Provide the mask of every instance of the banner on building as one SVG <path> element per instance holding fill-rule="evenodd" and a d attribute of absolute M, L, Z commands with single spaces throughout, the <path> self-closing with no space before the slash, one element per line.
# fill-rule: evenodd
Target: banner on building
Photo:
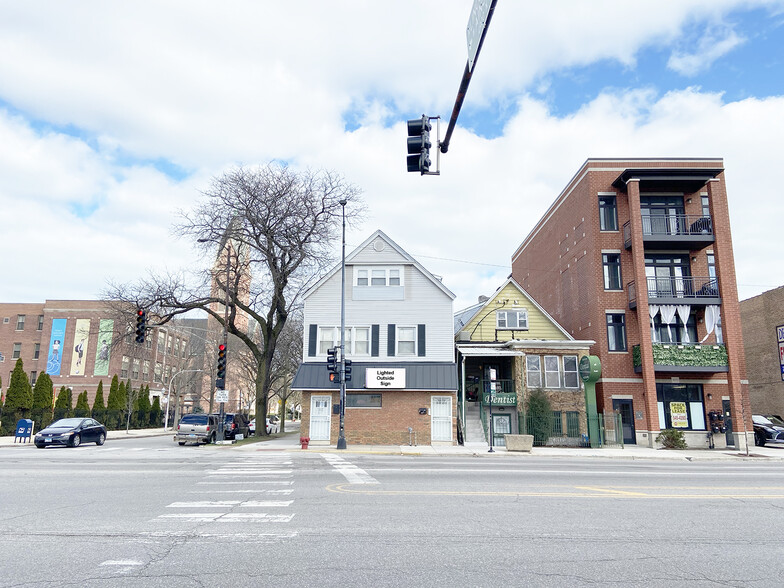
<path fill-rule="evenodd" d="M 776 327 L 777 340 L 779 349 L 780 362 L 781 378 L 784 382 L 784 324 Z"/>
<path fill-rule="evenodd" d="M 94 375 L 99 376 L 108 376 L 113 334 L 113 327 L 114 321 L 110 319 L 101 319 L 99 325 L 98 340 L 95 363 Z"/>
<path fill-rule="evenodd" d="M 91 323 L 90 319 L 76 319 L 75 333 L 73 343 L 70 375 L 84 375 L 86 371 L 85 366 L 87 359 L 87 352 L 89 344 L 90 325 Z"/>
<path fill-rule="evenodd" d="M 63 346 L 67 322 L 67 319 L 61 318 L 52 320 L 52 326 L 49 350 L 47 360 L 47 367 L 46 372 L 51 376 L 59 376 L 61 370 Z"/>

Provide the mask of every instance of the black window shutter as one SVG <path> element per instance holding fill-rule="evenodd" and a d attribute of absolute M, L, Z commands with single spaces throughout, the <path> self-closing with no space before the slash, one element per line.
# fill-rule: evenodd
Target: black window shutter
<path fill-rule="evenodd" d="M 379 357 L 379 349 L 380 327 L 377 323 L 371 326 L 371 357 Z"/>
<path fill-rule="evenodd" d="M 418 324 L 418 348 L 417 355 L 423 358 L 426 354 L 426 324 Z"/>
<path fill-rule="evenodd" d="M 396 328 L 395 324 L 388 324 L 387 356 L 395 356 L 396 344 Z"/>
<path fill-rule="evenodd" d="M 308 355 L 310 357 L 315 357 L 317 348 L 317 325 L 312 323 L 309 327 Z"/>

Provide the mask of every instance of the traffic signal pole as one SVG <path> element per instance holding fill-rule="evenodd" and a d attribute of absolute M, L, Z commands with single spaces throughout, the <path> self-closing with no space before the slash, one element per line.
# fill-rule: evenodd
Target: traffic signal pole
<path fill-rule="evenodd" d="M 473 70 L 475 66 L 485 38 L 486 33 L 496 6 L 498 0 L 492 0 L 488 10 L 485 22 L 473 61 L 467 60 L 464 72 L 457 94 L 451 117 L 448 125 L 444 140 L 439 145 L 439 149 L 441 153 L 447 153 L 452 134 L 470 83 L 472 76 Z"/>
<path fill-rule="evenodd" d="M 346 365 L 345 352 L 345 244 L 345 206 L 348 200 L 344 200 L 339 201 L 342 207 L 342 246 L 341 269 L 341 315 L 340 338 L 340 397 L 339 434 L 336 449 L 346 449 L 345 428 L 345 411 L 346 389 L 345 379 L 346 374 L 345 369 Z"/>

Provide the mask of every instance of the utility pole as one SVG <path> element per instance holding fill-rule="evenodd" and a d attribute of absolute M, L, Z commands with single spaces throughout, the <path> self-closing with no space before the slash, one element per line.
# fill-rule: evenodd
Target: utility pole
<path fill-rule="evenodd" d="M 345 423 L 345 410 L 346 388 L 345 378 L 346 374 L 345 341 L 345 237 L 345 206 L 348 200 L 343 200 L 339 201 L 342 207 L 342 246 L 341 269 L 341 314 L 340 337 L 340 413 L 339 436 L 336 447 L 338 449 L 346 449 L 346 443 L 344 427 Z"/>

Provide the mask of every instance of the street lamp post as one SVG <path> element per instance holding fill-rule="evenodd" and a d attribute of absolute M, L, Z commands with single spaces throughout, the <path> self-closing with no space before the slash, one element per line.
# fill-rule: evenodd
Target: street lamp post
<path fill-rule="evenodd" d="M 342 207 L 342 246 L 341 269 L 341 314 L 340 337 L 340 354 L 341 358 L 340 367 L 340 415 L 339 436 L 336 447 L 338 449 L 346 449 L 345 428 L 345 405 L 346 401 L 345 362 L 345 206 L 348 200 L 344 199 L 339 201 Z"/>
<path fill-rule="evenodd" d="M 167 393 L 165 422 L 164 425 L 164 430 L 168 430 L 168 419 L 170 407 L 170 398 L 172 385 L 176 377 L 182 374 L 189 373 L 204 372 L 200 369 L 194 369 L 192 370 L 185 370 L 178 372 L 172 376 L 169 381 Z"/>

